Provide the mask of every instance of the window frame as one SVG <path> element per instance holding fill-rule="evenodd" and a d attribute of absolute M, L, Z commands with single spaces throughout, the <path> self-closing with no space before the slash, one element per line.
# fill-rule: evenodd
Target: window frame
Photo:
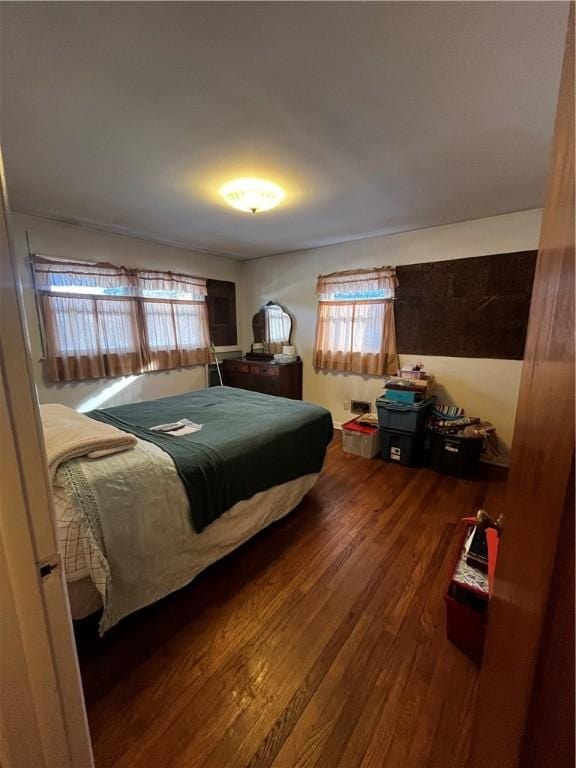
<path fill-rule="evenodd" d="M 315 369 L 371 375 L 384 375 L 398 366 L 398 357 L 396 348 L 393 309 L 394 295 L 397 282 L 394 268 L 383 268 L 351 270 L 318 276 L 317 291 L 318 299 L 313 364 Z M 373 304 L 381 308 L 381 318 L 371 317 L 368 309 Z M 336 307 L 351 308 L 348 316 L 343 312 L 339 318 Z"/>

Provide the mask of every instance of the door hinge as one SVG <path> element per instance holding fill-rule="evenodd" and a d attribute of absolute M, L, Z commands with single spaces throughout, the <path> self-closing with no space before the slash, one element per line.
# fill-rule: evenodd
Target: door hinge
<path fill-rule="evenodd" d="M 40 575 L 41 579 L 45 579 L 56 570 L 60 568 L 62 563 L 60 554 L 58 552 L 52 556 L 38 563 L 38 568 Z"/>

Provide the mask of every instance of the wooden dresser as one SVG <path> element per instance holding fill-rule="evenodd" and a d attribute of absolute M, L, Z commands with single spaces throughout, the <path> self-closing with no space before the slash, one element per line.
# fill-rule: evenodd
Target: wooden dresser
<path fill-rule="evenodd" d="M 221 365 L 223 385 L 294 399 L 302 399 L 302 362 L 299 358 L 295 363 L 276 363 L 269 361 L 256 361 L 241 358 L 237 359 L 224 359 Z"/>

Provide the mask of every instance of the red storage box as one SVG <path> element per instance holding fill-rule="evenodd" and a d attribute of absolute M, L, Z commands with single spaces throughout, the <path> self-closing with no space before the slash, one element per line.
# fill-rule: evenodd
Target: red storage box
<path fill-rule="evenodd" d="M 474 527 L 475 518 L 464 518 L 459 527 L 458 547 L 456 560 L 450 572 L 448 591 L 445 596 L 446 608 L 446 627 L 448 639 L 477 663 L 480 663 L 483 654 L 488 618 L 489 604 L 498 545 L 497 532 L 491 529 L 486 530 L 488 547 L 489 573 L 485 574 L 473 567 L 466 564 L 464 544 Z"/>

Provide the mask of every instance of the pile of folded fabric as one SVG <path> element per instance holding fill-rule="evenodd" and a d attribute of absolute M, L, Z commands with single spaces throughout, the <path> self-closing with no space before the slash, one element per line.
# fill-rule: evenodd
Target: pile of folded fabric
<path fill-rule="evenodd" d="M 464 415 L 464 409 L 454 406 L 439 402 L 435 402 L 433 410 L 434 415 L 441 419 L 449 420 L 458 419 Z"/>

